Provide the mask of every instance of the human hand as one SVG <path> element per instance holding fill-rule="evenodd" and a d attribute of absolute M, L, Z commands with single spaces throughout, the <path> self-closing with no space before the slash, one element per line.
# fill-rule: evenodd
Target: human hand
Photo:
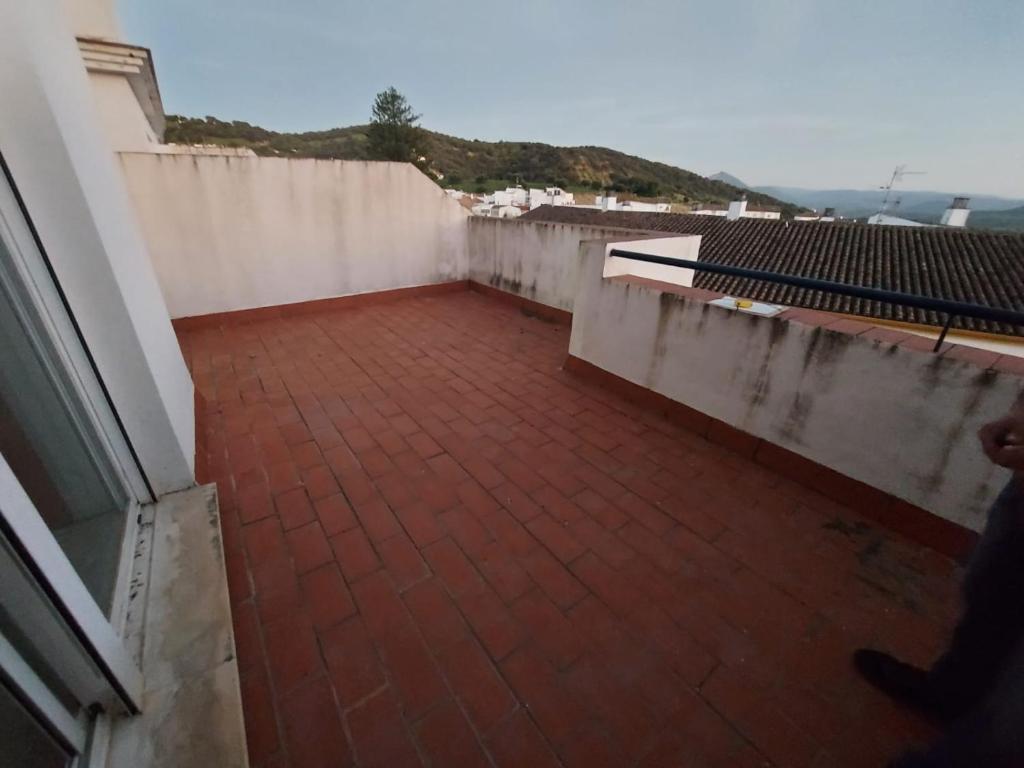
<path fill-rule="evenodd" d="M 1024 411 L 1016 407 L 1011 412 L 1002 418 L 983 426 L 978 434 L 984 452 L 992 462 L 1015 471 L 1024 471 Z"/>

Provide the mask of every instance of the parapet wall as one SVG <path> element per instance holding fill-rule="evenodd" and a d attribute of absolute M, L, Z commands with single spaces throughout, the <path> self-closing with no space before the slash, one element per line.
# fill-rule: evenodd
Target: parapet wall
<path fill-rule="evenodd" d="M 410 164 L 329 160 L 132 153 L 121 153 L 120 161 L 172 319 L 280 305 L 466 279 L 468 272 L 466 210 Z"/>
<path fill-rule="evenodd" d="M 785 449 L 964 527 L 977 531 L 983 525 L 985 511 L 1010 474 L 990 463 L 979 449 L 975 432 L 985 422 L 1004 414 L 1017 396 L 1021 383 L 1018 375 L 951 354 L 938 355 L 922 349 L 925 340 L 910 336 L 905 344 L 879 328 L 821 313 L 792 310 L 776 318 L 760 317 L 710 305 L 707 292 L 628 277 L 603 278 L 608 242 L 581 245 L 580 287 L 575 301 L 570 354 L 600 369 L 667 398 L 749 435 Z"/>

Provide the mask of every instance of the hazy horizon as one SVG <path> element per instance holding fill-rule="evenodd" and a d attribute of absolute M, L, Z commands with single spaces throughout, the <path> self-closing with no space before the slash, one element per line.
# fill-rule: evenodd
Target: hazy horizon
<path fill-rule="evenodd" d="M 719 4 L 641 0 L 631 3 L 526 0 L 508 8 L 447 0 L 418 4 L 384 0 L 362 5 L 330 0 L 297 0 L 286 7 L 274 1 L 118 0 L 125 40 L 152 48 L 166 112 L 241 120 L 279 131 L 321 130 L 367 122 L 374 93 L 392 84 L 408 96 L 426 128 L 470 139 L 544 142 L 561 146 L 600 145 L 708 175 L 724 170 L 749 184 L 827 189 L 871 189 L 885 183 L 897 163 L 928 174 L 906 177 L 901 189 L 1024 197 L 1024 107 L 1018 77 L 1024 66 L 1024 4 L 1001 0 L 965 5 L 946 0 L 866 2 L 853 7 L 830 0 Z"/>

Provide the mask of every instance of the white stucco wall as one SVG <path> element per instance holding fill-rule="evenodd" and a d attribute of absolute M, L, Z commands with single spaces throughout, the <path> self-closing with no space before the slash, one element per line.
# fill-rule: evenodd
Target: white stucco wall
<path fill-rule="evenodd" d="M 244 157 L 219 157 L 123 153 L 120 160 L 172 318 L 262 307 L 464 279 L 468 273 L 466 221 L 471 214 L 411 165 L 398 163 Z"/>
<path fill-rule="evenodd" d="M 469 238 L 469 276 L 471 280 L 556 308 L 572 312 L 578 284 L 580 263 L 580 245 L 581 241 L 614 236 L 622 230 L 566 224 L 472 217 L 468 222 Z"/>
<path fill-rule="evenodd" d="M 158 144 L 158 139 L 145 115 L 127 78 L 120 74 L 97 72 L 89 72 L 89 83 L 109 144 L 114 151 L 147 151 Z"/>
<path fill-rule="evenodd" d="M 0 28 L 0 97 L 6 108 L 0 109 L 0 148 L 76 321 L 149 480 L 158 494 L 188 487 L 193 481 L 194 440 L 193 389 L 151 263 L 117 164 L 105 137 L 70 21 L 58 4 L 7 2 Z"/>
<path fill-rule="evenodd" d="M 110 40 L 120 40 L 121 33 L 115 6 L 115 0 L 62 0 L 61 4 L 70 23 L 73 34 L 78 36 Z"/>
<path fill-rule="evenodd" d="M 986 461 L 974 436 L 980 425 L 1005 413 L 1022 385 L 1016 376 L 984 371 L 971 364 L 783 320 L 754 317 L 654 289 L 602 278 L 607 242 L 593 242 L 581 246 L 583 269 L 574 311 L 570 353 L 603 369 L 967 527 L 980 529 L 985 511 L 1009 474 Z"/>
<path fill-rule="evenodd" d="M 701 235 L 685 235 L 666 237 L 647 237 L 638 240 L 618 241 L 607 245 L 603 276 L 608 277 L 630 275 L 674 284 L 686 287 L 692 287 L 694 278 L 694 270 L 682 267 L 646 262 L 612 255 L 613 250 L 691 261 L 698 261 Z"/>

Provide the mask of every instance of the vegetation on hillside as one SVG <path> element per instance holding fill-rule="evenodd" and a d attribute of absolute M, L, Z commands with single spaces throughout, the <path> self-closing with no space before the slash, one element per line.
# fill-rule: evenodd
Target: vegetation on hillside
<path fill-rule="evenodd" d="M 613 191 L 628 197 L 657 198 L 677 203 L 723 203 L 737 198 L 742 190 L 683 169 L 633 156 L 602 147 L 560 147 L 534 142 L 467 140 L 421 129 L 427 140 L 429 169 L 442 177 L 440 183 L 469 191 L 493 191 L 496 187 L 518 183 L 535 186 L 554 185 L 570 190 Z M 376 157 L 369 139 L 369 125 L 299 133 L 278 133 L 240 121 L 224 122 L 213 117 L 199 118 L 167 115 L 166 142 L 250 147 L 257 155 L 367 160 Z M 803 209 L 764 194 L 746 191 L 752 205 L 776 205 L 787 216 Z"/>
<path fill-rule="evenodd" d="M 968 229 L 974 229 L 1009 232 L 1024 232 L 1024 206 L 1002 210 L 972 210 L 970 214 L 966 225 Z M 906 217 L 927 224 L 939 224 L 941 220 L 941 215 L 926 215 L 914 214 Z"/>
<path fill-rule="evenodd" d="M 1024 206 L 998 211 L 972 211 L 968 219 L 967 227 L 971 228 L 988 229 L 999 231 L 1024 232 Z"/>

